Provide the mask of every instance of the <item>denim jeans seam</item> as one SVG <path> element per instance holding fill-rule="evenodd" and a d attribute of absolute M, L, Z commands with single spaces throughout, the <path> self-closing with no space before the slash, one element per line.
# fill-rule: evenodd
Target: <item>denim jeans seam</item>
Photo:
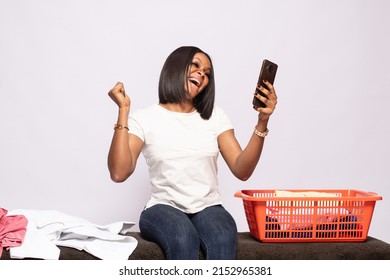
<path fill-rule="evenodd" d="M 205 259 L 207 259 L 208 253 L 209 250 L 207 249 L 209 249 L 207 244 L 201 235 L 202 234 L 197 233 L 199 234 L 199 238 L 204 246 L 203 245 L 204 249 L 203 247 L 203 252 L 205 256 Z"/>

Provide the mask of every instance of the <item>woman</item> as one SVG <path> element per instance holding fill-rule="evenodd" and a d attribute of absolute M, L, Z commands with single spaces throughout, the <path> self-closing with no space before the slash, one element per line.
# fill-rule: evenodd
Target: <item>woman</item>
<path fill-rule="evenodd" d="M 253 134 L 243 151 L 235 137 L 231 121 L 220 108 L 214 107 L 215 91 L 213 66 L 209 55 L 196 47 L 180 47 L 170 54 L 162 68 L 159 84 L 159 104 L 155 104 L 145 109 L 130 113 L 131 101 L 124 88 L 123 84 L 119 82 L 109 91 L 109 95 L 119 107 L 119 113 L 108 157 L 108 166 L 112 180 L 116 182 L 123 182 L 134 172 L 139 155 L 142 150 L 148 165 L 152 188 L 151 197 L 140 217 L 140 230 L 143 237 L 160 245 L 167 259 L 198 259 L 199 247 L 203 250 L 206 259 L 234 259 L 236 255 L 237 228 L 232 216 L 224 209 L 221 203 L 217 179 L 217 157 L 220 152 L 233 174 L 241 180 L 247 180 L 254 170 L 260 157 L 265 137 L 268 131 L 267 126 L 268 120 L 275 108 L 277 98 L 273 86 L 266 81 L 268 88 L 258 88 L 267 98 L 255 93 L 256 97 L 265 103 L 267 107 L 258 109 L 258 120 Z"/>

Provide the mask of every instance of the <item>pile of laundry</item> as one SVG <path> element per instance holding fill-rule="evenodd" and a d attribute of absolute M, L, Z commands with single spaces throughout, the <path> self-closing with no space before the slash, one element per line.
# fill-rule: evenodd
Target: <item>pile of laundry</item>
<path fill-rule="evenodd" d="M 63 246 L 85 251 L 100 259 L 121 260 L 127 260 L 138 244 L 138 241 L 133 237 L 125 235 L 135 223 L 129 222 L 117 222 L 106 225 L 98 225 L 84 219 L 78 217 L 72 216 L 53 210 L 26 210 L 22 209 L 10 211 L 7 211 L 1 208 L 2 212 L 0 210 L 0 246 L 10 250 L 10 257 L 14 259 L 33 258 L 55 260 L 59 259 L 60 253 L 60 249 L 56 246 Z"/>
<path fill-rule="evenodd" d="M 349 215 L 336 220 L 325 223 L 316 224 L 314 231 L 313 229 L 313 225 L 307 225 L 306 227 L 296 228 L 292 227 L 288 229 L 281 226 L 277 219 L 266 215 L 266 223 L 265 228 L 266 234 L 266 238 L 280 238 L 284 239 L 293 238 L 301 239 L 308 238 L 324 238 L 322 239 L 331 238 L 361 238 L 363 235 L 363 229 L 362 224 L 359 223 L 357 216 Z"/>
<path fill-rule="evenodd" d="M 8 211 L 6 209 L 0 208 L 0 258 L 2 254 L 3 248 L 9 249 L 12 247 L 16 247 L 21 246 L 25 237 L 28 222 L 25 216 L 21 215 L 11 215 L 7 216 Z"/>

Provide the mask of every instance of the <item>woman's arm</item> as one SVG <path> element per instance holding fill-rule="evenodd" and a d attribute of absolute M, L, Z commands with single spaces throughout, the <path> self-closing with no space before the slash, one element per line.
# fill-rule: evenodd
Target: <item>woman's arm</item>
<path fill-rule="evenodd" d="M 123 182 L 134 172 L 137 160 L 142 149 L 143 141 L 135 135 L 128 133 L 128 119 L 130 111 L 130 105 L 131 103 L 129 98 L 126 94 L 122 83 L 118 82 L 113 89 L 110 90 L 108 94 L 114 102 L 118 105 L 119 109 L 117 123 L 118 127 L 115 129 L 108 155 L 108 167 L 111 179 L 115 182 Z"/>
<path fill-rule="evenodd" d="M 258 136 L 253 132 L 249 141 L 244 150 L 243 151 L 234 134 L 234 130 L 229 130 L 220 134 L 218 138 L 218 142 L 221 153 L 227 164 L 234 175 L 241 180 L 247 180 L 252 174 L 260 158 L 264 142 L 264 137 Z M 257 109 L 259 113 L 257 125 L 255 127 L 258 132 L 263 132 L 267 131 L 268 121 L 274 110 L 277 102 L 277 98 L 274 87 L 270 83 L 265 82 L 269 89 L 259 87 L 259 90 L 265 94 L 268 98 L 262 97 L 259 93 L 255 96 L 267 105 L 266 107 Z"/>

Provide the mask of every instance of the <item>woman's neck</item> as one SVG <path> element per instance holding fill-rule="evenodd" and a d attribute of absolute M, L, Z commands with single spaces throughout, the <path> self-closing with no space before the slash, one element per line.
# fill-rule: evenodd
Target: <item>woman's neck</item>
<path fill-rule="evenodd" d="M 159 105 L 166 109 L 170 111 L 182 113 L 190 113 L 196 110 L 193 104 L 186 102 L 188 103 L 172 103 L 162 104 L 160 103 Z"/>

